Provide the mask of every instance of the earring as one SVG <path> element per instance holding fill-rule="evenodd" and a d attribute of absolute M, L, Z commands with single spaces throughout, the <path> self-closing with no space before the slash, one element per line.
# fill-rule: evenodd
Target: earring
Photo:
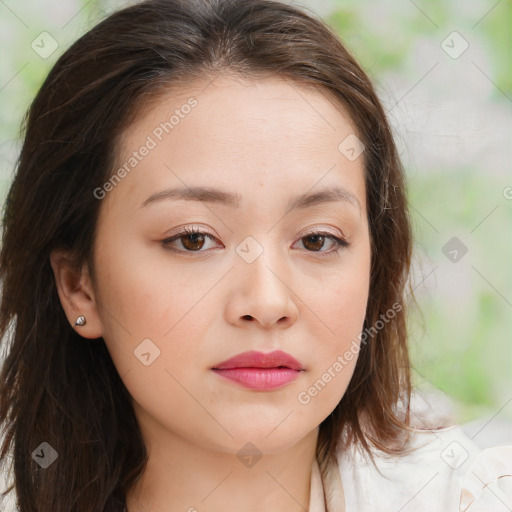
<path fill-rule="evenodd" d="M 76 321 L 75 324 L 75 326 L 84 326 L 86 324 L 86 320 L 84 316 L 79 316 Z"/>

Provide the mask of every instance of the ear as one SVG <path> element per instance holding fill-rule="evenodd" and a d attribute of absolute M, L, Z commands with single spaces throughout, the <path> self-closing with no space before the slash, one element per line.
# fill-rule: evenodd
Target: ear
<path fill-rule="evenodd" d="M 95 339 L 102 336 L 102 327 L 98 313 L 98 309 L 92 283 L 87 265 L 84 265 L 79 271 L 75 267 L 69 251 L 62 249 L 54 249 L 50 255 L 50 261 L 54 274 L 58 293 L 62 306 L 71 325 L 81 336 L 91 339 Z M 86 324 L 82 326 L 75 326 L 75 322 L 79 316 L 84 316 L 86 320 Z"/>

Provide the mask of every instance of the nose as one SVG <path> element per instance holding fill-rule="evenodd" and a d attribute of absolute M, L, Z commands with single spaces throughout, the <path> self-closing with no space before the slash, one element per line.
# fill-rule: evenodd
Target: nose
<path fill-rule="evenodd" d="M 265 249 L 261 255 L 251 263 L 248 263 L 241 258 L 237 258 L 235 265 L 236 275 L 233 275 L 233 284 L 230 297 L 227 307 L 227 313 L 228 319 L 231 323 L 241 325 L 251 322 L 257 323 L 266 328 L 270 328 L 276 325 L 283 328 L 288 327 L 294 323 L 298 316 L 297 297 L 292 288 L 290 273 L 287 269 L 283 256 Z"/>

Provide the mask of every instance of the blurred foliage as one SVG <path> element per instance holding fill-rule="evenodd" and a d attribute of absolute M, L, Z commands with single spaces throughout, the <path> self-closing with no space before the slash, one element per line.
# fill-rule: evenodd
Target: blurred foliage
<path fill-rule="evenodd" d="M 509 184 L 511 178 L 475 165 L 471 167 L 445 168 L 422 162 L 425 173 L 407 167 L 412 217 L 417 248 L 427 260 L 446 266 L 441 247 L 448 241 L 428 225 L 449 227 L 455 232 L 465 232 L 471 262 L 462 260 L 456 265 L 470 265 L 479 270 L 488 282 L 472 269 L 470 293 L 458 304 L 438 293 L 417 296 L 422 315 L 413 312 L 410 320 L 412 361 L 419 375 L 458 401 L 457 412 L 459 421 L 467 421 L 485 414 L 494 414 L 512 397 L 512 352 L 510 348 L 512 285 L 510 272 L 512 211 L 511 204 L 502 197 L 502 189 Z M 512 10 L 510 2 L 472 2 L 474 9 L 467 9 L 468 2 L 400 2 L 401 8 L 385 9 L 391 2 L 366 1 L 358 3 L 338 0 L 336 10 L 325 19 L 337 32 L 373 79 L 391 86 L 397 75 L 410 77 L 409 84 L 415 84 L 410 70 L 411 50 L 417 41 L 426 38 L 440 42 L 454 29 L 472 36 L 469 46 L 477 44 L 485 51 L 488 78 L 495 86 L 488 101 L 497 102 L 510 113 L 512 90 L 512 62 L 510 58 L 510 36 L 512 24 Z M 475 228 L 496 204 L 500 206 L 479 227 Z M 499 126 L 510 133 L 510 115 L 508 126 Z M 511 418 L 512 407 L 504 412 Z M 375 7 L 380 12 L 371 14 Z"/>

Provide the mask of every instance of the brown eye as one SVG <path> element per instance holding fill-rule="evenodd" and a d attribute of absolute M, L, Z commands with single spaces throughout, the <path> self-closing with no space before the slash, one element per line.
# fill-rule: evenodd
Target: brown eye
<path fill-rule="evenodd" d="M 185 253 L 191 253 L 195 252 L 200 253 L 204 253 L 208 251 L 202 250 L 205 246 L 208 239 L 214 241 L 217 239 L 212 235 L 199 231 L 195 228 L 191 229 L 187 228 L 173 236 L 162 241 L 161 244 L 164 249 L 171 251 Z M 177 242 L 181 243 L 176 248 Z"/>
<path fill-rule="evenodd" d="M 169 238 L 162 240 L 161 244 L 164 249 L 182 254 L 191 253 L 203 254 L 210 251 L 204 250 L 208 238 L 212 241 L 218 241 L 213 235 L 197 230 L 197 228 L 187 228 L 182 231 Z M 313 232 L 306 235 L 299 239 L 301 241 L 306 252 L 315 253 L 319 256 L 335 256 L 343 248 L 349 247 L 350 243 L 345 240 L 326 232 Z M 181 247 L 176 247 L 177 242 L 180 242 Z M 330 246 L 328 243 L 326 248 L 326 242 L 330 242 Z"/>
<path fill-rule="evenodd" d="M 327 232 L 311 232 L 303 236 L 300 240 L 306 251 L 312 253 L 318 253 L 314 256 L 324 257 L 337 256 L 341 250 L 341 249 L 349 247 L 350 243 L 346 240 L 338 237 Z M 326 242 L 331 242 L 326 246 Z"/>
<path fill-rule="evenodd" d="M 304 242 L 303 243 L 304 247 L 309 250 L 314 251 L 320 251 L 322 248 L 325 242 L 325 236 L 318 234 L 314 234 L 316 235 L 309 235 L 303 238 L 302 240 L 306 240 L 310 241 L 308 243 Z"/>
<path fill-rule="evenodd" d="M 200 250 L 203 246 L 205 242 L 205 238 L 204 234 L 200 233 L 193 233 L 189 234 L 180 236 L 181 242 L 184 248 L 191 251 L 195 251 Z"/>

